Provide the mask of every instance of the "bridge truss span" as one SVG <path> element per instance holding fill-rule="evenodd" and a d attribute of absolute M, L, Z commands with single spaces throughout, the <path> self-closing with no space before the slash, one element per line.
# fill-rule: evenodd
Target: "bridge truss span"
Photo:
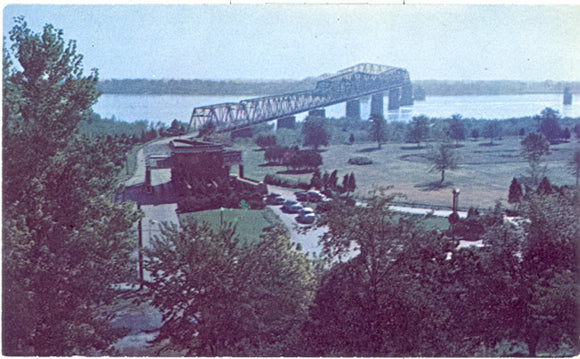
<path fill-rule="evenodd" d="M 225 103 L 195 108 L 190 119 L 189 129 L 194 131 L 199 130 L 211 123 L 217 132 L 226 132 L 269 121 L 287 117 L 311 110 L 387 91 L 402 89 L 400 100 L 401 105 L 407 105 L 412 104 L 412 90 L 409 74 L 405 69 L 372 64 L 360 64 L 340 71 L 335 75 L 318 81 L 315 88 L 310 90 L 243 100 L 238 103 Z"/>

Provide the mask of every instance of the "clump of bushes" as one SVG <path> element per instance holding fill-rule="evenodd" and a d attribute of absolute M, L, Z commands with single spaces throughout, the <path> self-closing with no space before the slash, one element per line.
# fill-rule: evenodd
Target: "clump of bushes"
<path fill-rule="evenodd" d="M 304 169 L 313 170 L 322 164 L 322 157 L 318 152 L 311 150 L 300 150 L 296 147 L 269 146 L 265 149 L 264 158 L 265 161 L 270 164 L 284 165 L 290 168 L 297 169 Z"/>
<path fill-rule="evenodd" d="M 267 174 L 264 178 L 264 183 L 271 185 L 290 188 L 294 188 L 306 190 L 310 189 L 311 185 L 308 183 L 296 181 L 297 180 L 286 179 L 278 176 Z"/>
<path fill-rule="evenodd" d="M 369 165 L 373 163 L 373 162 L 370 158 L 362 156 L 359 156 L 351 158 L 348 160 L 348 164 L 355 165 Z"/>

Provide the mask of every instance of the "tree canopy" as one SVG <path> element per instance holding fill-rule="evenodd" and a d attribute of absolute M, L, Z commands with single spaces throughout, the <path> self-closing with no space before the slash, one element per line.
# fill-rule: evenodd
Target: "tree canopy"
<path fill-rule="evenodd" d="M 440 143 L 436 144 L 426 156 L 427 159 L 432 166 L 430 172 L 441 172 L 441 178 L 440 183 L 443 183 L 445 178 L 445 170 L 453 170 L 459 168 L 459 159 L 452 146 L 446 143 Z"/>
<path fill-rule="evenodd" d="M 413 117 L 409 125 L 409 129 L 407 135 L 407 140 L 410 142 L 417 143 L 418 148 L 421 142 L 423 142 L 427 139 L 429 132 L 429 125 L 428 121 L 429 121 L 427 117 L 423 115 Z"/>
<path fill-rule="evenodd" d="M 535 117 L 538 122 L 539 120 L 539 126 L 538 130 L 545 136 L 547 140 L 551 142 L 562 137 L 562 131 L 559 125 L 559 121 L 560 117 L 559 112 L 548 107 L 541 111 L 540 115 Z"/>
<path fill-rule="evenodd" d="M 316 151 L 321 146 L 327 146 L 329 142 L 330 136 L 327 126 L 325 118 L 313 116 L 308 116 L 302 125 L 303 146 L 312 146 Z"/>
<path fill-rule="evenodd" d="M 300 253 L 289 243 L 287 234 L 283 229 L 276 227 L 263 235 L 261 240 L 254 244 L 242 245 L 237 238 L 235 225 L 225 224 L 216 231 L 204 223 L 190 222 L 181 229 L 166 224 L 160 236 L 156 236 L 152 242 L 152 248 L 146 251 L 148 260 L 145 266 L 151 274 L 151 282 L 147 284 L 148 292 L 143 295 L 163 313 L 163 323 L 154 342 L 163 343 L 167 340 L 167 347 L 186 355 L 207 356 L 268 356 L 293 355 L 298 343 L 294 342 L 301 324 L 306 318 L 313 282 L 310 266 L 304 255 Z"/>
<path fill-rule="evenodd" d="M 127 148 L 121 142 L 104 138 L 90 139 L 76 134 L 79 123 L 88 117 L 98 96 L 96 70 L 85 76 L 81 64 L 82 56 L 77 54 L 74 41 L 65 43 L 63 32 L 47 24 L 40 34 L 30 30 L 23 18 L 18 18 L 10 32 L 11 50 L 4 49 L 3 142 L 3 353 L 7 355 L 85 355 L 105 352 L 122 332 L 112 329 L 99 310 L 99 305 L 111 303 L 118 293 L 114 286 L 130 279 L 133 243 L 127 231 L 138 217 L 130 205 L 112 204 L 111 199 L 116 186 L 115 179 L 121 167 Z"/>
<path fill-rule="evenodd" d="M 530 172 L 531 178 L 534 184 L 537 184 L 540 176 L 545 172 L 546 168 L 542 163 L 544 157 L 550 153 L 549 144 L 545 136 L 539 133 L 529 133 L 521 142 L 521 155 L 528 163 L 530 167 Z"/>
<path fill-rule="evenodd" d="M 369 128 L 371 140 L 376 141 L 379 149 L 381 149 L 381 145 L 387 138 L 387 133 L 386 131 L 387 125 L 386 121 L 382 115 L 378 114 L 372 114 L 369 120 L 371 127 Z"/>

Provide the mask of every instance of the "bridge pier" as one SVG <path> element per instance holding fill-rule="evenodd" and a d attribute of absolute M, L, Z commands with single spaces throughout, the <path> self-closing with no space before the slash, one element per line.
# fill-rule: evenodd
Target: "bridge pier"
<path fill-rule="evenodd" d="M 360 119 L 361 117 L 360 112 L 361 114 L 360 107 L 360 100 L 358 99 L 354 99 L 356 100 L 351 100 L 346 102 L 346 118 L 353 118 Z"/>
<path fill-rule="evenodd" d="M 413 95 L 413 89 L 412 85 L 407 85 L 409 86 L 403 86 L 401 89 L 400 106 L 411 106 L 414 104 Z"/>
<path fill-rule="evenodd" d="M 290 117 L 286 117 L 278 119 L 277 122 L 276 127 L 277 129 L 282 128 L 295 129 L 296 127 L 296 117 L 294 116 L 288 116 Z"/>
<path fill-rule="evenodd" d="M 383 116 L 384 114 L 384 93 L 380 92 L 372 95 L 371 98 L 370 115 L 377 114 Z"/>
<path fill-rule="evenodd" d="M 401 93 L 400 88 L 397 88 L 389 90 L 389 95 L 388 110 L 395 110 L 399 109 L 401 104 L 400 99 L 401 98 L 400 93 Z"/>

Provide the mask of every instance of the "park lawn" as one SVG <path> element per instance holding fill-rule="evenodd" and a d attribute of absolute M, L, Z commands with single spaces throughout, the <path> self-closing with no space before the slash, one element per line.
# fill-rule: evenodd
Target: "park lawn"
<path fill-rule="evenodd" d="M 498 200 L 506 204 L 509 186 L 513 177 L 527 176 L 528 164 L 520 156 L 520 137 L 505 137 L 501 140 L 495 140 L 492 147 L 487 140 L 477 141 L 468 140 L 460 143 L 462 147 L 455 149 L 460 158 L 458 170 L 446 171 L 444 184 L 439 185 L 440 173 L 428 171 L 432 166 L 421 157 L 429 150 L 417 149 L 413 144 L 387 143 L 378 151 L 376 143 L 367 142 L 350 145 L 332 145 L 322 149 L 323 164 L 320 168 L 321 172 L 338 170 L 339 184 L 345 174 L 354 172 L 357 188 L 355 196 L 366 196 L 372 188 L 393 186 L 392 191 L 404 194 L 405 198 L 398 201 L 415 205 L 452 207 L 452 189 L 460 188 L 459 207 L 463 211 L 471 207 L 482 209 L 493 208 Z M 285 173 L 286 167 L 282 166 L 276 167 L 264 166 L 263 151 L 257 151 L 257 145 L 244 144 L 235 148 L 242 150 L 245 173 L 247 177 L 261 181 L 267 173 L 296 181 L 310 182 L 311 173 L 293 175 Z M 575 185 L 575 179 L 566 169 L 566 165 L 578 143 L 575 139 L 567 143 L 551 146 L 551 153 L 547 158 L 548 171 L 547 176 L 554 185 Z M 361 166 L 347 164 L 348 159 L 357 156 L 365 156 L 372 160 L 374 164 Z"/>
<path fill-rule="evenodd" d="M 279 220 L 269 207 L 262 210 L 249 210 L 224 208 L 223 213 L 223 223 L 235 223 L 237 226 L 237 233 L 239 234 L 241 242 L 246 243 L 250 243 L 258 241 L 263 229 L 270 226 L 278 224 Z M 221 218 L 220 209 L 216 210 L 211 210 L 189 213 L 183 213 L 179 215 L 179 220 L 181 224 L 189 218 L 193 218 L 200 222 L 207 222 L 213 228 L 217 230 L 220 226 Z"/>

